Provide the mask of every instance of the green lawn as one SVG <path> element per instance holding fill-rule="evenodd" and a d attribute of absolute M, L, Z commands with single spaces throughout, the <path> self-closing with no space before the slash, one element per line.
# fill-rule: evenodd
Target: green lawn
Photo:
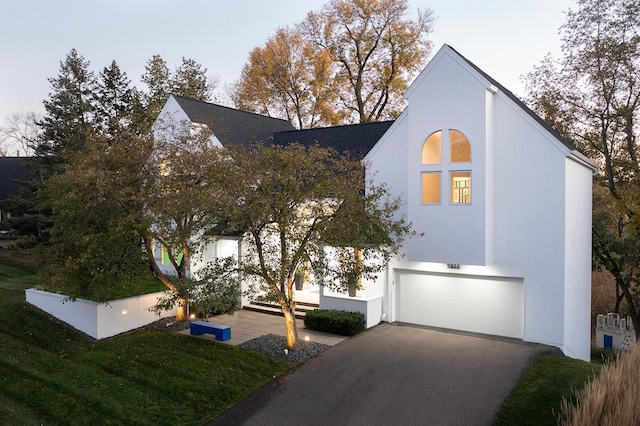
<path fill-rule="evenodd" d="M 565 357 L 554 357 L 547 356 L 538 358 L 524 374 L 505 402 L 498 415 L 494 426 L 509 426 L 513 425 L 526 426 L 556 426 L 562 398 L 572 399 L 575 390 L 583 388 L 585 383 L 600 371 L 601 364 L 590 363 Z"/>
<path fill-rule="evenodd" d="M 291 369 L 293 365 L 269 356 L 214 342 L 171 333 L 140 331 L 97 342 L 52 319 L 24 302 L 24 289 L 40 282 L 31 268 L 0 257 L 0 424 L 42 425 L 97 424 L 201 425 L 276 376 Z"/>
<path fill-rule="evenodd" d="M 269 356 L 214 342 L 171 333 L 140 331 L 97 342 L 52 319 L 24 302 L 24 289 L 40 283 L 32 268 L 4 258 L 0 248 L 0 424 L 40 425 L 97 424 L 201 425 L 276 376 L 291 369 L 293 365 Z M 580 388 L 601 366 L 561 357 L 541 357 L 530 367 L 506 401 L 497 418 L 496 425 L 556 425 L 556 416 L 563 396 L 570 398 L 574 389 Z"/>

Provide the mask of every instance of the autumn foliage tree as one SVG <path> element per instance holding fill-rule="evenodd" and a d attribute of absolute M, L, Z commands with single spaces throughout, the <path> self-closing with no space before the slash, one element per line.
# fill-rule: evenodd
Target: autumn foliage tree
<path fill-rule="evenodd" d="M 253 50 L 239 80 L 234 87 L 232 95 L 237 107 L 288 119 L 299 128 L 317 127 L 339 123 L 371 122 L 397 117 L 404 105 L 402 96 L 410 80 L 421 70 L 432 47 L 427 38 L 432 29 L 434 19 L 430 10 L 419 10 L 414 20 L 408 17 L 409 9 L 407 0 L 331 0 L 321 11 L 309 13 L 305 20 L 292 29 L 281 29 L 262 47 Z"/>
<path fill-rule="evenodd" d="M 295 127 L 302 129 L 337 124 L 341 117 L 332 109 L 336 97 L 333 90 L 331 57 L 327 51 L 315 49 L 309 41 L 304 40 L 301 34 L 293 29 L 282 28 L 261 47 L 252 50 L 247 63 L 243 67 L 240 79 L 235 84 L 232 93 L 233 102 L 240 109 L 274 117 L 282 117 L 288 119 Z"/>
<path fill-rule="evenodd" d="M 432 29 L 434 19 L 431 10 L 419 10 L 415 19 L 408 19 L 409 6 L 407 0 L 332 0 L 319 12 L 311 12 L 299 27 L 305 38 L 315 44 L 318 49 L 328 51 L 334 62 L 335 91 L 339 100 L 335 108 L 350 122 L 372 122 L 396 117 L 404 106 L 402 95 L 413 77 L 421 70 L 432 47 L 427 38 Z"/>

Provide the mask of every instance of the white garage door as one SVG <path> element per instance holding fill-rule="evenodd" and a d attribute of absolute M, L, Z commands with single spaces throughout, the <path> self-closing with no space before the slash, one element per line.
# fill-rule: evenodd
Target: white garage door
<path fill-rule="evenodd" d="M 523 338 L 524 322 L 524 284 L 523 279 L 429 274 L 410 271 L 396 271 L 396 321 L 415 324 L 518 338 Z"/>

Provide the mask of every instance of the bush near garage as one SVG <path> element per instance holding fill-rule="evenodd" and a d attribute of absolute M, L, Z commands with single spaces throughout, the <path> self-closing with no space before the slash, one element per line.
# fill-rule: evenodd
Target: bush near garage
<path fill-rule="evenodd" d="M 357 312 L 351 312 L 335 310 L 327 310 L 317 309 L 312 311 L 308 311 L 304 319 L 305 328 L 312 330 L 347 336 L 352 336 L 359 333 L 365 329 L 365 321 L 364 314 Z"/>

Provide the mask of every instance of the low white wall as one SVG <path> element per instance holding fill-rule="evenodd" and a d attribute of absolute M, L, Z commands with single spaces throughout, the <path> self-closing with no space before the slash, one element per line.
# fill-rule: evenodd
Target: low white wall
<path fill-rule="evenodd" d="M 72 301 L 64 295 L 28 288 L 25 292 L 27 302 L 39 308 L 84 333 L 96 339 L 102 339 L 141 327 L 162 318 L 176 315 L 176 309 L 162 312 L 159 316 L 148 309 L 155 305 L 162 292 L 154 293 L 101 303 L 80 299 Z"/>
<path fill-rule="evenodd" d="M 319 300 L 320 309 L 348 311 L 349 312 L 359 312 L 364 314 L 365 318 L 365 326 L 367 329 L 380 323 L 382 315 L 382 296 L 372 297 L 368 298 L 364 297 L 351 297 L 340 295 L 327 295 L 321 294 Z"/>

